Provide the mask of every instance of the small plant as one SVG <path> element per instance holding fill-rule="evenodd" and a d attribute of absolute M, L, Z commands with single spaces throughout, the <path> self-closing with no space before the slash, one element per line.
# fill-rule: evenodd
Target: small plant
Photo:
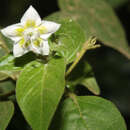
<path fill-rule="evenodd" d="M 0 80 L 4 83 L 10 84 L 5 94 L 4 89 L 0 89 L 0 130 L 5 130 L 7 127 L 14 113 L 14 106 L 12 102 L 17 103 L 26 121 L 33 130 L 126 130 L 125 122 L 119 111 L 113 103 L 96 95 L 100 95 L 100 89 L 97 83 L 91 66 L 88 62 L 84 55 L 88 50 L 95 49 L 102 45 L 96 43 L 97 39 L 107 46 L 114 48 L 124 54 L 129 58 L 130 56 L 128 49 L 128 46 L 125 39 L 123 30 L 118 20 L 111 7 L 103 0 L 96 1 L 94 0 L 69 0 L 71 1 L 63 0 L 59 0 L 59 4 L 61 8 L 61 11 L 55 13 L 42 20 L 36 10 L 31 5 L 21 19 L 20 23 L 15 24 L 2 29 L 0 35 L 0 45 L 3 52 L 0 61 Z M 78 96 L 76 89 L 77 84 L 85 87 L 96 96 Z M 101 6 L 105 8 L 100 8 Z M 110 21 L 111 18 L 113 22 Z"/>

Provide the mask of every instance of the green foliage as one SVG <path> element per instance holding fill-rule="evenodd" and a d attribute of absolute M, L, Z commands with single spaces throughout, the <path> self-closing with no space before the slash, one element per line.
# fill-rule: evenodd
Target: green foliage
<path fill-rule="evenodd" d="M 15 57 L 13 55 L 9 54 L 10 55 L 5 56 L 0 59 L 0 70 L 3 71 L 10 71 L 11 70 L 12 71 L 16 71 L 21 69 L 18 65 L 18 68 L 15 64 Z"/>
<path fill-rule="evenodd" d="M 61 24 L 61 28 L 57 31 L 53 37 L 51 37 L 51 39 L 53 47 L 54 50 L 65 58 L 67 63 L 69 63 L 73 61 L 76 57 L 77 52 L 79 52 L 82 47 L 84 42 L 85 42 L 85 35 L 79 24 L 78 24 L 74 21 L 71 19 L 59 19 L 53 18 L 50 16 L 45 19 L 49 20 L 52 20 Z M 54 44 L 55 42 L 56 44 L 56 45 Z"/>
<path fill-rule="evenodd" d="M 78 130 L 76 129 L 83 130 L 126 130 L 126 127 L 123 119 L 121 115 L 115 106 L 111 102 L 99 97 L 93 96 L 76 96 L 72 94 L 71 93 L 71 98 L 66 99 L 63 103 L 60 104 L 59 108 L 56 113 L 55 117 L 50 128 L 50 130 Z"/>
<path fill-rule="evenodd" d="M 49 126 L 51 120 L 58 104 L 62 95 L 63 95 L 65 84 L 65 80 L 64 76 L 65 72 L 65 66 L 64 59 L 63 59 L 59 57 L 56 57 L 52 59 L 46 64 L 44 64 L 37 62 L 32 62 L 25 67 L 20 76 L 17 83 L 16 94 L 18 103 L 26 119 L 34 130 L 47 130 Z"/>
<path fill-rule="evenodd" d="M 13 103 L 9 101 L 4 101 L 6 102 L 0 102 L 0 128 L 1 130 L 5 130 L 8 125 L 8 124 L 10 120 L 13 115 L 14 109 Z"/>
<path fill-rule="evenodd" d="M 14 56 L 9 54 L 10 55 L 5 56 L 0 59 L 0 80 L 3 80 L 9 77 L 13 78 L 17 78 L 16 77 L 21 69 L 22 68 L 18 66 L 18 68 L 15 64 L 15 60 Z"/>
<path fill-rule="evenodd" d="M 83 80 L 80 84 L 84 85 L 84 86 L 90 90 L 90 91 L 96 95 L 99 95 L 100 93 L 100 89 L 95 78 L 96 77 L 90 77 L 83 79 Z"/>
<path fill-rule="evenodd" d="M 71 88 L 75 86 L 80 84 L 86 87 L 87 88 L 93 93 L 97 95 L 101 94 L 100 93 L 100 89 L 98 85 L 94 76 L 92 68 L 85 60 L 84 58 L 83 60 L 81 60 L 71 73 L 68 77 L 67 80 L 67 85 Z"/>
<path fill-rule="evenodd" d="M 77 86 L 81 85 L 85 87 L 95 95 L 100 95 L 100 89 L 96 80 L 93 70 L 91 66 L 83 55 L 90 49 L 94 49 L 99 46 L 94 42 L 96 38 L 102 43 L 119 51 L 124 54 L 130 59 L 130 52 L 123 28 L 120 23 L 111 6 L 107 2 L 111 3 L 114 8 L 118 7 L 123 1 L 121 0 L 114 1 L 96 0 L 59 0 L 60 11 L 48 16 L 46 20 L 54 21 L 62 25 L 60 29 L 49 38 L 50 54 L 49 56 L 36 55 L 31 52 L 24 55 L 16 59 L 12 54 L 11 55 L 13 42 L 9 39 L 5 37 L 0 33 L 0 107 L 0 130 L 5 130 L 13 114 L 14 109 L 13 104 L 9 101 L 6 102 L 2 100 L 11 100 L 15 101 L 15 95 L 12 100 L 10 93 L 11 91 L 15 92 L 15 82 L 16 84 L 16 100 L 23 115 L 30 126 L 34 130 L 83 130 L 126 130 L 125 122 L 119 111 L 117 109 L 111 102 L 96 96 L 77 96 L 74 94 Z M 68 70 L 70 70 L 68 74 Z"/>
<path fill-rule="evenodd" d="M 130 52 L 123 28 L 122 27 L 119 20 L 118 19 L 113 10 L 109 5 L 108 3 L 103 0 L 69 0 L 71 1 L 65 0 L 59 0 L 59 3 L 61 10 L 62 11 L 53 15 L 55 16 L 65 17 L 69 17 L 68 16 L 75 20 L 79 23 L 86 33 L 87 40 L 90 36 L 95 36 L 104 44 L 113 48 L 119 51 L 125 55 L 129 58 L 130 58 Z"/>
<path fill-rule="evenodd" d="M 25 65 L 32 61 L 36 59 L 36 55 L 30 52 L 30 53 L 27 54 L 19 58 L 15 58 L 12 54 L 7 54 L 9 55 L 3 56 L 0 60 L 0 80 L 3 80 L 9 77 L 11 77 L 13 79 L 17 79 L 19 76 L 20 71 L 22 70 Z"/>

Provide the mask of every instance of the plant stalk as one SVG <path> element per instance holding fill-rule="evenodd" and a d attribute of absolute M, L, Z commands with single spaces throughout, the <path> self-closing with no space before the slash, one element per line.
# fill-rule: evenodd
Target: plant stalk
<path fill-rule="evenodd" d="M 77 57 L 70 67 L 69 68 L 66 73 L 66 77 L 70 74 L 75 67 L 83 56 L 87 50 L 92 49 L 94 49 L 101 46 L 99 45 L 95 45 L 96 41 L 96 38 L 91 38 L 93 37 L 89 38 L 89 40 L 84 43 L 83 47 L 80 52 L 77 53 Z"/>

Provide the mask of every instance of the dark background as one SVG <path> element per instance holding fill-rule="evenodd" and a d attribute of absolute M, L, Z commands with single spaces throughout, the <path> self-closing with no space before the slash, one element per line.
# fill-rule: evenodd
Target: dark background
<path fill-rule="evenodd" d="M 99 49 L 97 49 L 93 51 L 90 51 L 85 55 L 88 59 L 93 68 L 98 83 L 101 88 L 101 96 L 114 102 L 121 112 L 125 119 L 127 124 L 128 130 L 130 130 L 130 60 L 129 60 L 118 52 L 112 49 L 105 46 L 103 46 Z M 19 22 L 19 21 L 23 14 L 29 6 L 29 5 L 33 5 L 39 13 L 42 18 L 54 12 L 59 10 L 58 3 L 57 5 L 57 0 L 6 0 L 2 0 L 0 3 L 0 27 L 3 27 Z M 115 11 L 121 22 L 124 28 L 129 44 L 130 42 L 130 2 L 128 2 L 123 5 L 122 5 L 115 9 Z M 9 125 L 8 130 L 25 130 L 30 129 L 25 124 L 25 120 L 21 117 L 21 113 L 19 113 L 19 109 L 20 108 L 16 107 L 17 109 L 13 118 L 13 119 Z M 80 86 L 79 91 L 80 91 L 82 95 L 87 90 L 81 87 Z M 21 126 L 22 123 L 22 128 Z"/>

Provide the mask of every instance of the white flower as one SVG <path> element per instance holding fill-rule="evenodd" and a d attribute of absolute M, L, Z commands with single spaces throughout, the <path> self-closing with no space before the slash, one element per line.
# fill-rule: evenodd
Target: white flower
<path fill-rule="evenodd" d="M 39 15 L 35 9 L 31 6 L 29 8 L 22 17 L 20 23 L 14 24 L 3 29 L 0 31 L 7 37 L 8 37 L 14 41 L 13 53 L 15 57 L 17 57 L 21 56 L 26 53 L 30 51 L 32 51 L 35 53 L 43 55 L 49 55 L 49 51 L 48 38 L 49 38 L 51 34 L 55 33 L 60 27 L 60 24 L 54 23 L 56 22 L 46 21 L 42 21 Z"/>

